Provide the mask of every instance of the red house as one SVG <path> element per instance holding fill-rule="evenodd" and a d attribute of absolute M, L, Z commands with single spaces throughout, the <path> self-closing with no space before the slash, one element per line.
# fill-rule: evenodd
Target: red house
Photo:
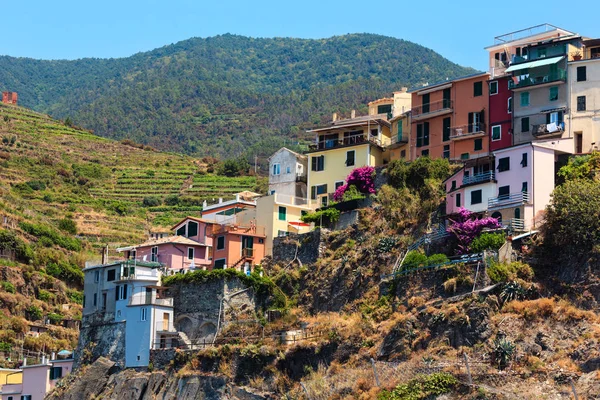
<path fill-rule="evenodd" d="M 11 104 L 15 105 L 17 104 L 18 96 L 16 92 L 9 92 L 7 91 L 2 93 L 2 102 L 6 104 Z"/>
<path fill-rule="evenodd" d="M 512 146 L 512 91 L 509 87 L 510 76 L 506 76 L 495 77 L 489 80 L 489 141 L 490 151 L 493 151 Z"/>

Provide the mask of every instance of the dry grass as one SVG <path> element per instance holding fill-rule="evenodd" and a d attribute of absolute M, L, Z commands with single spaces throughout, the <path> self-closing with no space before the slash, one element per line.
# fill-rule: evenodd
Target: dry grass
<path fill-rule="evenodd" d="M 582 310 L 574 306 L 566 300 L 556 300 L 553 298 L 541 298 L 541 299 L 521 301 L 512 301 L 506 304 L 503 308 L 503 312 L 513 313 L 522 316 L 529 321 L 551 318 L 557 321 L 566 322 L 584 321 L 593 322 L 597 322 L 599 319 L 595 312 Z"/>
<path fill-rule="evenodd" d="M 416 308 L 424 305 L 426 302 L 425 298 L 420 296 L 414 296 L 408 299 L 408 304 L 409 308 Z"/>

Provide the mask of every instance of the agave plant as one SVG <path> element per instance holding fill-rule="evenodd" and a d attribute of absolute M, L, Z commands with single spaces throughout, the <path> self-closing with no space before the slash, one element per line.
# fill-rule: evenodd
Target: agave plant
<path fill-rule="evenodd" d="M 505 284 L 500 295 L 501 298 L 504 303 L 509 302 L 515 300 L 524 299 L 526 292 L 525 290 L 518 282 L 512 281 L 506 284 Z"/>
<path fill-rule="evenodd" d="M 503 338 L 494 340 L 494 347 L 493 351 L 494 361 L 497 365 L 499 369 L 503 370 L 507 366 L 509 361 L 514 357 L 516 346 L 506 338 Z"/>

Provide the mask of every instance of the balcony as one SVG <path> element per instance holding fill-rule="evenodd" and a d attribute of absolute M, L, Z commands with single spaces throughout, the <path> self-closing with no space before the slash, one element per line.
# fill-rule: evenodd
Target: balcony
<path fill-rule="evenodd" d="M 409 140 L 408 135 L 402 134 L 398 135 L 396 135 L 392 136 L 390 144 L 386 147 L 391 147 L 395 148 L 408 143 Z"/>
<path fill-rule="evenodd" d="M 363 134 L 359 135 L 348 136 L 341 139 L 328 139 L 319 141 L 315 144 L 309 145 L 309 151 L 313 152 L 321 150 L 328 150 L 343 147 L 365 144 L 369 142 L 380 146 L 381 144 L 376 138 L 371 137 L 370 139 L 369 134 Z"/>
<path fill-rule="evenodd" d="M 526 220 L 522 219 L 512 218 L 514 219 L 510 219 L 501 225 L 513 231 L 525 231 L 525 221 Z"/>
<path fill-rule="evenodd" d="M 522 204 L 529 203 L 529 192 L 519 192 L 517 193 L 512 193 L 507 195 L 503 195 L 496 197 L 488 199 L 488 210 L 505 208 L 511 206 Z"/>
<path fill-rule="evenodd" d="M 213 229 L 213 235 L 216 235 L 230 233 L 243 235 L 246 234 L 265 235 L 265 227 L 261 226 L 252 225 L 245 226 L 234 224 L 223 224 Z"/>
<path fill-rule="evenodd" d="M 446 113 L 451 112 L 453 108 L 453 104 L 452 100 L 448 99 L 438 101 L 434 102 L 415 107 L 411 109 L 413 119 L 416 120 L 442 115 Z"/>
<path fill-rule="evenodd" d="M 242 257 L 245 258 L 254 258 L 254 249 L 252 248 L 243 248 L 242 251 Z"/>
<path fill-rule="evenodd" d="M 308 202 L 308 198 L 297 197 L 289 195 L 276 193 L 274 194 L 275 198 L 274 199 L 275 203 L 288 205 L 295 206 L 307 206 Z"/>
<path fill-rule="evenodd" d="M 301 174 L 297 173 L 296 176 L 295 180 L 296 182 L 300 182 L 307 183 L 307 175 L 305 174 Z"/>
<path fill-rule="evenodd" d="M 533 125 L 532 129 L 532 133 L 534 137 L 539 138 L 546 138 L 558 136 L 561 136 L 564 131 L 564 122 L 558 122 L 560 123 L 542 124 Z"/>
<path fill-rule="evenodd" d="M 489 171 L 483 173 L 477 174 L 470 176 L 463 176 L 462 186 L 463 185 L 468 185 L 482 183 L 495 181 L 495 175 L 494 171 Z"/>
<path fill-rule="evenodd" d="M 156 305 L 160 306 L 173 307 L 173 298 L 157 298 L 159 297 L 152 298 L 151 296 L 143 295 L 133 295 L 129 300 L 128 305 L 132 306 L 139 305 Z"/>
<path fill-rule="evenodd" d="M 538 85 L 548 83 L 566 80 L 566 71 L 562 69 L 553 72 L 539 73 L 531 73 L 526 75 L 522 75 L 517 82 L 509 81 L 509 89 L 515 89 L 529 87 L 534 85 Z"/>
<path fill-rule="evenodd" d="M 450 138 L 452 140 L 458 140 L 465 139 L 477 136 L 481 136 L 485 135 L 486 124 L 482 123 L 477 123 L 475 124 L 471 124 L 459 126 L 452 128 Z"/>

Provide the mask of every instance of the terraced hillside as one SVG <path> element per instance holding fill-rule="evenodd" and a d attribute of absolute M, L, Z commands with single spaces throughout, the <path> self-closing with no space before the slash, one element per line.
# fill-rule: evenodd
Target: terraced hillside
<path fill-rule="evenodd" d="M 143 239 L 145 232 L 153 227 L 167 227 L 177 219 L 201 211 L 202 200 L 213 201 L 220 197 L 227 198 L 242 190 L 254 190 L 256 183 L 255 177 L 240 177 L 230 178 L 207 173 L 207 166 L 198 160 L 178 154 L 157 152 L 148 147 L 138 146 L 134 143 L 125 144 L 102 138 L 49 117 L 20 107 L 0 105 L 0 198 L 4 204 L 5 213 L 18 216 L 21 212 L 51 225 L 68 215 L 76 222 L 78 235 L 99 244 L 129 242 Z"/>

